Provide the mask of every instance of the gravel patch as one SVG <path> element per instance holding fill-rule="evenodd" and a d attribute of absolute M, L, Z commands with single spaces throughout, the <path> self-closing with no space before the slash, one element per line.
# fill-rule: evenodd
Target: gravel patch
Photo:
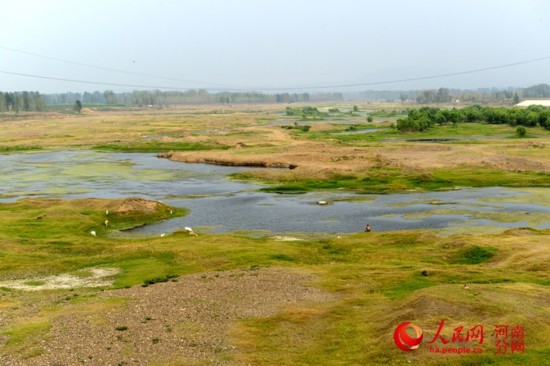
<path fill-rule="evenodd" d="M 263 269 L 210 272 L 182 277 L 173 282 L 160 283 L 145 287 L 106 291 L 99 294 L 94 301 L 101 302 L 128 299 L 125 304 L 106 309 L 99 314 L 72 311 L 56 317 L 47 338 L 40 344 L 41 354 L 22 360 L 16 355 L 0 355 L 0 364 L 5 365 L 92 365 L 147 365 L 152 363 L 160 365 L 232 365 L 231 355 L 235 350 L 228 334 L 231 327 L 241 319 L 274 315 L 285 306 L 305 302 L 322 302 L 331 300 L 335 296 L 306 285 L 313 277 L 284 269 L 264 268 Z"/>

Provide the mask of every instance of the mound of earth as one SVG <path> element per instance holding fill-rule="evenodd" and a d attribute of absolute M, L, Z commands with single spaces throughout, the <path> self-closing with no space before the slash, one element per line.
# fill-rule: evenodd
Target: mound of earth
<path fill-rule="evenodd" d="M 194 154 L 168 152 L 168 153 L 157 154 L 159 158 L 167 158 L 176 161 L 182 161 L 188 163 L 200 163 L 217 165 L 228 166 L 256 167 L 273 168 L 286 168 L 293 169 L 298 166 L 295 164 L 274 160 L 271 157 L 255 158 L 244 156 L 232 156 L 223 158 L 219 156 L 208 156 L 206 153 L 201 156 Z"/>
<path fill-rule="evenodd" d="M 140 198 L 127 198 L 117 202 L 113 211 L 114 212 L 120 214 L 125 214 L 138 212 L 143 213 L 153 213 L 157 211 L 161 207 L 167 207 L 162 203 L 157 201 L 153 201 L 147 200 Z"/>

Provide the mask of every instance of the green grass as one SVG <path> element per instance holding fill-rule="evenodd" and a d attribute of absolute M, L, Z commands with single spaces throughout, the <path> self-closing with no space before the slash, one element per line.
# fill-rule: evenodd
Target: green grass
<path fill-rule="evenodd" d="M 51 322 L 47 320 L 43 321 L 40 321 L 25 323 L 14 327 L 8 330 L 0 332 L 0 334 L 9 337 L 3 348 L 3 351 L 12 352 L 25 352 L 30 348 L 39 344 L 41 339 L 45 338 L 51 327 Z M 33 354 L 27 354 L 26 357 L 32 357 Z"/>
<path fill-rule="evenodd" d="M 346 131 L 346 126 L 342 125 L 330 130 L 314 131 L 307 133 L 300 133 L 296 132 L 295 135 L 304 138 L 314 140 L 329 140 L 348 143 L 372 142 L 390 140 L 408 140 L 438 138 L 441 139 L 451 139 L 451 141 L 444 143 L 483 143 L 485 140 L 497 138 L 517 138 L 515 127 L 504 125 L 499 125 L 484 123 L 460 123 L 456 125 L 445 125 L 441 126 L 437 125 L 432 128 L 422 132 L 400 132 L 396 129 L 375 125 L 363 124 L 357 125 L 357 130 L 368 128 L 380 128 L 380 131 L 358 134 L 346 134 L 341 132 Z M 528 137 L 533 137 L 550 136 L 550 131 L 538 127 L 533 128 L 526 128 Z"/>
<path fill-rule="evenodd" d="M 32 281 L 28 281 L 24 283 L 25 285 L 30 286 L 41 286 L 45 284 L 45 282 L 43 281 L 34 280 Z"/>
<path fill-rule="evenodd" d="M 41 150 L 43 148 L 39 146 L 36 146 L 14 145 L 16 146 L 0 146 L 0 153 L 18 152 L 27 151 Z"/>
<path fill-rule="evenodd" d="M 443 364 L 458 365 L 477 362 L 511 364 L 544 360 L 550 351 L 547 340 L 550 335 L 550 325 L 545 308 L 550 295 L 549 246 L 550 230 L 532 230 L 512 231 L 497 235 L 460 235 L 441 237 L 430 231 L 412 231 L 359 233 L 337 238 L 328 236 L 295 242 L 279 242 L 266 237 L 252 238 L 241 235 L 203 235 L 193 238 L 180 233 L 161 238 L 140 239 L 112 238 L 105 236 L 91 237 L 85 229 L 93 222 L 103 219 L 111 201 L 90 201 L 24 200 L 16 203 L 0 204 L 0 215 L 4 222 L 0 229 L 0 277 L 29 278 L 29 274 L 45 274 L 74 273 L 93 266 L 121 268 L 114 284 L 115 288 L 169 281 L 173 276 L 210 271 L 272 267 L 286 268 L 314 275 L 307 284 L 327 293 L 328 301 L 317 303 L 301 302 L 283 307 L 270 317 L 245 319 L 232 326 L 230 343 L 237 346 L 229 358 L 244 364 L 270 365 L 275 364 L 374 365 L 406 363 L 410 356 L 418 364 L 429 365 Z M 486 328 L 486 339 L 493 324 L 523 324 L 526 328 L 527 354 L 502 358 L 494 353 L 488 340 L 483 357 L 431 356 L 425 343 L 417 352 L 410 354 L 398 350 L 392 340 L 393 329 L 403 321 L 412 321 L 432 336 L 440 319 L 445 319 L 449 327 L 482 323 Z M 14 322 L 3 325 L 0 332 L 6 341 L 3 351 L 27 357 L 40 356 L 40 341 L 46 338 L 56 314 L 86 313 L 98 310 L 98 289 L 79 290 L 76 298 L 69 292 L 54 293 L 50 298 L 39 293 L 23 296 L 17 292 L 2 292 L 3 297 L 9 298 L 5 305 Z M 42 298 L 40 318 L 29 321 L 20 301 L 33 302 Z M 70 306 L 59 307 L 58 301 L 68 297 Z M 36 220 L 37 213 L 48 213 L 45 219 Z M 429 276 L 420 275 L 423 270 L 429 270 Z M 132 220 L 143 221 L 136 213 Z"/>
<path fill-rule="evenodd" d="M 496 186 L 519 187 L 550 187 L 550 174 L 539 172 L 517 172 L 488 168 L 457 167 L 453 169 L 434 169 L 430 173 L 410 172 L 405 172 L 397 168 L 374 168 L 366 172 L 366 176 L 349 176 L 335 175 L 331 178 L 324 180 L 304 180 L 275 185 L 274 181 L 265 181 L 273 185 L 261 189 L 260 191 L 276 193 L 301 193 L 318 190 L 333 189 L 342 189 L 364 193 L 392 193 L 416 190 L 421 191 L 452 189 L 456 187 L 489 187 Z M 249 176 L 246 172 L 233 174 L 235 178 L 245 179 Z"/>
<path fill-rule="evenodd" d="M 470 264 L 478 264 L 483 263 L 489 260 L 494 256 L 498 249 L 486 247 L 474 246 L 473 247 L 467 248 L 460 252 L 455 259 L 455 262 L 459 263 Z"/>
<path fill-rule="evenodd" d="M 96 150 L 126 152 L 152 152 L 175 151 L 191 151 L 204 150 L 227 149 L 230 147 L 214 143 L 176 142 L 162 142 L 152 141 L 150 142 L 142 142 L 120 143 L 97 145 L 93 147 Z"/>

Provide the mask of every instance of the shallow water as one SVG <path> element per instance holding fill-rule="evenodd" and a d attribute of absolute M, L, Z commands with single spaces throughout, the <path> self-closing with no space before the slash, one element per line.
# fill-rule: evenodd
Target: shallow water
<path fill-rule="evenodd" d="M 543 228 L 550 227 L 550 199 L 541 199 L 540 189 L 536 201 L 528 191 L 495 187 L 437 192 L 382 195 L 356 195 L 348 193 L 311 193 L 300 195 L 280 195 L 255 191 L 261 186 L 226 179 L 228 174 L 248 169 L 244 168 L 182 163 L 157 158 L 155 154 L 78 151 L 22 153 L 0 156 L 0 201 L 6 202 L 29 196 L 64 198 L 117 198 L 135 196 L 162 201 L 168 204 L 191 209 L 191 213 L 187 216 L 136 229 L 134 233 L 167 233 L 186 227 L 205 227 L 214 232 L 234 230 L 268 230 L 274 232 L 321 232 L 338 233 L 362 231 L 368 222 L 375 231 L 432 228 L 444 228 L 484 226 L 507 228 L 525 226 Z M 321 206 L 316 203 L 321 200 L 329 201 L 329 205 Z M 542 197 L 549 197 L 550 190 L 544 190 Z"/>
<path fill-rule="evenodd" d="M 351 135 L 356 134 L 360 134 L 373 133 L 381 131 L 385 131 L 390 130 L 387 128 L 367 128 L 369 129 L 351 130 L 347 130 L 338 132 L 338 134 L 349 134 Z"/>

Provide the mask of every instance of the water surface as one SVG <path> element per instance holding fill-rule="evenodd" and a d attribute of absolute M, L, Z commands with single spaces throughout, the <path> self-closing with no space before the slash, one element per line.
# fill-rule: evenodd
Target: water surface
<path fill-rule="evenodd" d="M 256 191 L 261 186 L 228 179 L 227 175 L 247 168 L 182 163 L 157 158 L 155 154 L 81 151 L 65 151 L 61 152 L 19 153 L 0 156 L 0 201 L 9 202 L 25 197 L 82 198 L 120 198 L 133 196 L 162 201 L 173 206 L 190 208 L 192 212 L 187 216 L 136 229 L 137 233 L 167 233 L 187 226 L 202 227 L 215 232 L 234 230 L 268 230 L 274 232 L 318 232 L 341 233 L 362 231 L 367 222 L 377 231 L 432 228 L 439 229 L 445 228 L 487 226 L 505 228 L 528 226 L 543 228 L 550 227 L 550 190 L 539 189 L 534 200 L 529 191 L 495 187 L 436 192 L 378 195 L 362 195 L 333 192 L 318 192 L 299 195 L 281 195 Z M 321 206 L 316 203 L 321 200 L 329 201 L 329 205 Z"/>

